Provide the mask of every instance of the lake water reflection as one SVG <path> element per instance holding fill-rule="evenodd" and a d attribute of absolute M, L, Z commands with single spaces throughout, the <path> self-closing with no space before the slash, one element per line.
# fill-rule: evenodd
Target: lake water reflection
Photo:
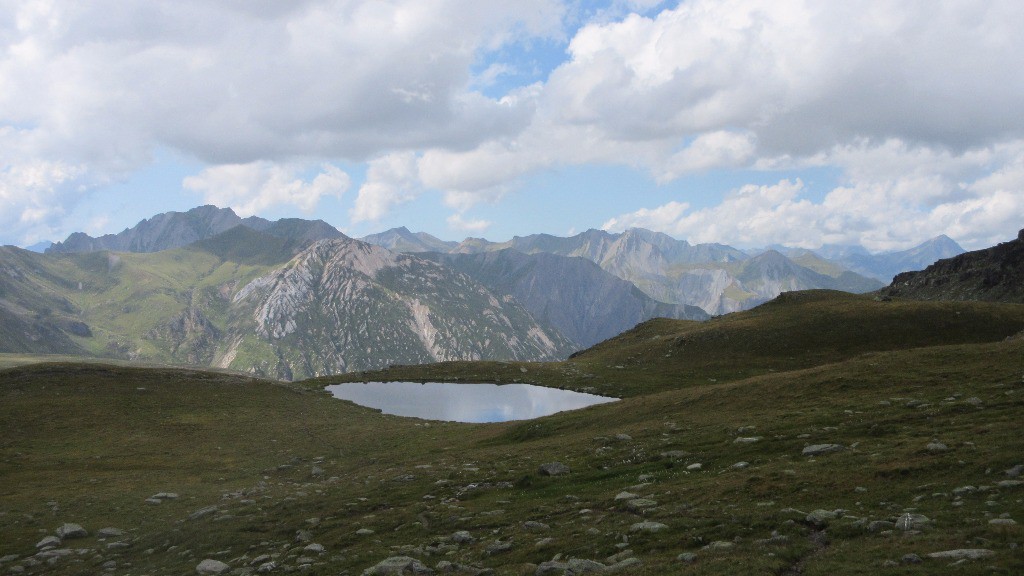
<path fill-rule="evenodd" d="M 337 398 L 348 400 L 360 405 L 379 409 L 388 414 L 436 420 L 480 423 L 530 419 L 555 413 L 613 401 L 618 399 L 525 384 L 467 384 L 399 382 L 371 382 L 338 384 L 325 387 Z"/>

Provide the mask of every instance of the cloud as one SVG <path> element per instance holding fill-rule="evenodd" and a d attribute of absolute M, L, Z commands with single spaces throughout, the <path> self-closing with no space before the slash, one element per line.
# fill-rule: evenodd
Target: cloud
<path fill-rule="evenodd" d="M 561 165 L 618 163 L 645 170 L 660 183 L 709 169 L 796 169 L 824 165 L 836 166 L 854 178 L 859 177 L 858 149 L 869 148 L 883 154 L 882 144 L 898 149 L 903 167 L 922 174 L 938 160 L 937 149 L 973 167 L 981 165 L 962 153 L 1024 139 L 1024 115 L 1016 114 L 1024 83 L 1016 62 L 1024 51 L 1024 13 L 1014 1 L 947 2 L 865 0 L 841 3 L 783 0 L 766 4 L 757 0 L 692 0 L 647 16 L 633 14 L 608 20 L 600 18 L 580 29 L 568 44 L 569 59 L 554 70 L 536 95 L 536 110 L 529 125 L 516 135 L 492 138 L 470 150 L 441 150 L 446 168 L 423 170 L 425 175 L 445 174 L 431 185 L 468 194 L 513 182 L 522 175 Z M 915 164 L 914 151 L 923 151 L 921 160 L 932 164 Z M 423 163 L 435 161 L 434 151 L 425 152 Z"/>
<path fill-rule="evenodd" d="M 378 220 L 396 206 L 414 199 L 421 193 L 417 171 L 417 156 L 412 153 L 396 153 L 377 158 L 370 162 L 366 180 L 360 188 L 353 208 L 350 215 L 353 222 L 373 221 Z"/>
<path fill-rule="evenodd" d="M 198 175 L 186 178 L 183 182 L 184 188 L 202 194 L 205 203 L 233 207 L 242 217 L 257 214 L 272 206 L 285 205 L 295 206 L 310 214 L 324 196 L 340 197 L 350 186 L 350 178 L 346 173 L 334 166 L 327 164 L 320 167 L 320 171 L 311 179 L 307 180 L 300 175 L 303 170 L 298 166 L 284 166 L 265 161 L 244 164 L 219 165 L 205 169 Z"/>
<path fill-rule="evenodd" d="M 903 250 L 942 233 L 949 235 L 968 248 L 979 248 L 1015 237 L 1024 208 L 1024 140 L 1012 144 L 972 149 L 956 155 L 942 149 L 910 148 L 889 141 L 878 146 L 842 147 L 831 152 L 851 166 L 847 184 L 826 191 L 818 202 L 811 199 L 817 193 L 800 180 L 783 179 L 776 184 L 764 186 L 747 185 L 732 191 L 717 205 L 692 211 L 686 203 L 673 202 L 620 215 L 606 221 L 602 227 L 615 232 L 638 226 L 660 231 L 694 242 L 721 242 L 750 247 L 776 243 L 814 249 L 826 244 L 860 244 L 874 251 Z M 873 175 L 864 166 L 885 159 Z M 994 161 L 1002 168 L 990 173 L 987 166 Z"/>
<path fill-rule="evenodd" d="M 456 231 L 479 233 L 485 231 L 492 225 L 492 222 L 481 219 L 476 219 L 464 220 L 461 214 L 456 213 L 449 216 L 446 220 L 448 227 Z"/>

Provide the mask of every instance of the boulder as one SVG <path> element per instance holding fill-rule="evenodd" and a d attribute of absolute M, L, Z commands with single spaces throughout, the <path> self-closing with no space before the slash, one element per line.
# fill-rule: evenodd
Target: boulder
<path fill-rule="evenodd" d="M 538 472 L 540 475 L 547 476 L 558 476 L 570 473 L 570 468 L 567 466 L 559 462 L 544 463 L 539 467 Z"/>
<path fill-rule="evenodd" d="M 817 456 L 842 451 L 846 448 L 842 445 L 838 444 L 816 444 L 804 447 L 802 451 L 802 455 L 807 456 Z"/>
<path fill-rule="evenodd" d="M 221 561 L 213 559 L 205 559 L 197 565 L 195 569 L 198 574 L 203 575 L 218 575 L 226 573 L 230 570 L 230 566 L 227 564 Z"/>
<path fill-rule="evenodd" d="M 83 538 L 88 536 L 88 533 L 81 525 L 72 523 L 66 523 L 57 529 L 56 536 L 62 539 L 70 539 Z"/>
<path fill-rule="evenodd" d="M 395 556 L 384 559 L 374 566 L 365 570 L 362 576 L 414 576 L 431 575 L 435 572 L 419 561 L 413 558 L 405 556 Z"/>

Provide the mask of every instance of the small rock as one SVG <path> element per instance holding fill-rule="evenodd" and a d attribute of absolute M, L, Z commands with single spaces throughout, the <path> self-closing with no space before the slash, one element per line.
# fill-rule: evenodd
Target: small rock
<path fill-rule="evenodd" d="M 998 526 L 1012 526 L 1017 525 L 1017 522 L 1012 519 L 1008 518 L 996 518 L 988 521 L 989 525 Z"/>
<path fill-rule="evenodd" d="M 904 531 L 917 530 L 924 528 L 932 521 L 927 517 L 921 514 L 905 513 L 898 518 L 896 522 L 896 528 Z"/>
<path fill-rule="evenodd" d="M 680 460 L 690 455 L 688 452 L 680 450 L 674 450 L 670 451 L 663 452 L 659 455 L 663 458 L 673 460 Z"/>
<path fill-rule="evenodd" d="M 631 557 L 622 560 L 607 567 L 607 571 L 611 573 L 616 573 L 641 564 L 641 560 L 635 557 Z"/>
<path fill-rule="evenodd" d="M 690 552 L 685 552 L 687 553 L 682 553 L 677 556 L 677 560 L 686 563 L 694 563 L 697 558 L 697 554 Z"/>
<path fill-rule="evenodd" d="M 647 509 L 655 507 L 659 504 L 656 501 L 642 498 L 638 498 L 627 501 L 626 506 L 627 510 L 634 512 L 641 512 Z"/>
<path fill-rule="evenodd" d="M 750 463 L 745 461 L 740 461 L 730 466 L 730 468 L 737 469 L 744 469 L 748 467 L 749 467 Z"/>
<path fill-rule="evenodd" d="M 321 544 L 317 543 L 313 543 L 308 545 L 303 548 L 304 552 L 308 553 L 317 554 L 323 554 L 325 551 L 325 547 Z"/>
<path fill-rule="evenodd" d="M 195 511 L 189 515 L 188 520 L 195 520 L 218 512 L 218 506 L 208 506 Z"/>
<path fill-rule="evenodd" d="M 274 561 L 267 561 L 262 563 L 256 568 L 256 572 L 261 574 L 273 572 L 277 567 L 277 563 Z"/>
<path fill-rule="evenodd" d="M 36 544 L 37 549 L 55 548 L 61 545 L 62 542 L 60 538 L 51 535 L 45 537 Z"/>
<path fill-rule="evenodd" d="M 537 549 L 549 547 L 554 544 L 555 540 L 549 537 L 537 541 L 534 545 Z"/>
<path fill-rule="evenodd" d="M 549 525 L 540 522 L 534 521 L 528 521 L 523 523 L 523 527 L 527 530 L 536 532 L 541 531 L 546 531 L 550 529 Z"/>
<path fill-rule="evenodd" d="M 484 551 L 485 555 L 490 556 L 506 552 L 512 549 L 512 543 L 508 541 L 495 541 L 487 546 Z"/>
<path fill-rule="evenodd" d="M 734 440 L 733 444 L 750 444 L 758 442 L 763 439 L 762 437 L 758 437 L 738 437 Z"/>
<path fill-rule="evenodd" d="M 714 541 L 702 547 L 702 550 L 713 551 L 724 550 L 732 548 L 734 545 L 734 543 L 729 541 Z"/>
<path fill-rule="evenodd" d="M 434 574 L 434 571 L 429 568 L 416 559 L 405 556 L 397 556 L 393 557 L 389 557 L 363 572 L 363 576 L 403 576 L 410 575 L 417 576 Z"/>
<path fill-rule="evenodd" d="M 450 538 L 452 542 L 459 544 L 468 544 L 474 542 L 475 538 L 467 531 L 456 531 Z"/>
<path fill-rule="evenodd" d="M 160 492 L 150 497 L 151 499 L 162 500 L 171 500 L 178 499 L 179 497 L 178 493 L 168 492 Z"/>
<path fill-rule="evenodd" d="M 804 447 L 802 451 L 802 455 L 807 456 L 817 456 L 841 451 L 845 450 L 845 446 L 838 444 L 816 444 Z"/>
<path fill-rule="evenodd" d="M 996 552 L 986 549 L 955 549 L 931 553 L 927 554 L 927 557 L 933 559 L 948 559 L 959 560 L 964 559 L 973 560 L 987 558 L 994 556 Z"/>
<path fill-rule="evenodd" d="M 123 530 L 116 528 L 110 527 L 106 527 L 97 531 L 97 537 L 102 538 L 115 538 L 123 536 L 124 534 Z"/>
<path fill-rule="evenodd" d="M 923 560 L 916 554 L 911 553 L 904 555 L 901 559 L 902 564 L 920 564 Z"/>
<path fill-rule="evenodd" d="M 218 575 L 226 573 L 230 570 L 230 566 L 218 560 L 212 559 L 205 559 L 197 565 L 195 569 L 198 574 L 203 575 Z"/>
<path fill-rule="evenodd" d="M 538 472 L 540 475 L 547 476 L 558 476 L 570 473 L 570 468 L 567 466 L 559 462 L 544 463 L 539 467 Z"/>
<path fill-rule="evenodd" d="M 870 522 L 867 526 L 867 530 L 871 532 L 878 532 L 895 528 L 895 523 L 889 521 L 879 520 Z"/>
<path fill-rule="evenodd" d="M 1024 481 L 1016 480 L 1003 480 L 996 483 L 997 487 L 1004 488 L 1013 488 L 1018 487 L 1024 485 Z"/>
<path fill-rule="evenodd" d="M 686 470 L 690 471 L 694 471 L 699 470 L 703 467 L 701 463 L 694 463 L 687 466 L 686 465 Z"/>
<path fill-rule="evenodd" d="M 943 443 L 937 440 L 933 440 L 925 446 L 927 452 L 936 453 L 944 452 L 949 450 L 948 446 Z"/>
<path fill-rule="evenodd" d="M 607 572 L 607 566 L 595 561 L 587 559 L 572 559 L 567 562 L 565 573 L 568 576 L 574 576 L 586 574 L 592 574 Z"/>
<path fill-rule="evenodd" d="M 656 522 L 647 521 L 645 522 L 636 523 L 630 526 L 630 532 L 647 532 L 654 533 L 668 528 L 668 526 L 664 524 Z"/>
<path fill-rule="evenodd" d="M 1005 473 L 1008 477 L 1015 478 L 1021 476 L 1024 472 L 1024 464 L 1018 464 L 1006 470 Z"/>
<path fill-rule="evenodd" d="M 356 535 L 363 536 L 367 536 L 375 534 L 375 531 L 371 529 L 365 528 L 361 528 L 356 531 Z"/>
<path fill-rule="evenodd" d="M 630 435 L 623 433 L 619 433 L 614 436 L 615 440 L 620 441 L 630 441 L 633 439 Z"/>
<path fill-rule="evenodd" d="M 552 576 L 556 575 L 560 576 L 566 573 L 568 567 L 567 563 L 556 561 L 546 561 L 539 564 L 534 572 L 535 576 Z"/>
<path fill-rule="evenodd" d="M 806 521 L 816 526 L 827 526 L 830 521 L 837 518 L 837 514 L 833 511 L 821 509 L 817 509 L 808 514 L 805 518 Z"/>
<path fill-rule="evenodd" d="M 56 535 L 62 539 L 74 539 L 87 537 L 88 533 L 81 525 L 72 523 L 66 523 L 56 530 Z"/>
<path fill-rule="evenodd" d="M 627 491 L 623 491 L 616 495 L 614 499 L 615 501 L 624 500 L 629 500 L 639 498 L 639 495 Z"/>

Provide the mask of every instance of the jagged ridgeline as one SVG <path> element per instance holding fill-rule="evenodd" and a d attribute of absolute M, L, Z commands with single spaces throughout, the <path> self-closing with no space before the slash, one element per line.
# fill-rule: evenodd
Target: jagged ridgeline
<path fill-rule="evenodd" d="M 308 227 L 292 224 L 290 234 L 272 235 L 242 225 L 184 248 L 151 253 L 54 253 L 42 255 L 5 246 L 0 253 L 4 318 L 1 342 L 7 352 L 74 354 L 225 368 L 287 379 L 388 366 L 393 363 L 416 363 L 460 359 L 548 360 L 566 357 L 576 347 L 552 328 L 540 325 L 513 298 L 493 293 L 469 277 L 430 261 L 396 253 L 344 237 L 310 242 Z"/>

